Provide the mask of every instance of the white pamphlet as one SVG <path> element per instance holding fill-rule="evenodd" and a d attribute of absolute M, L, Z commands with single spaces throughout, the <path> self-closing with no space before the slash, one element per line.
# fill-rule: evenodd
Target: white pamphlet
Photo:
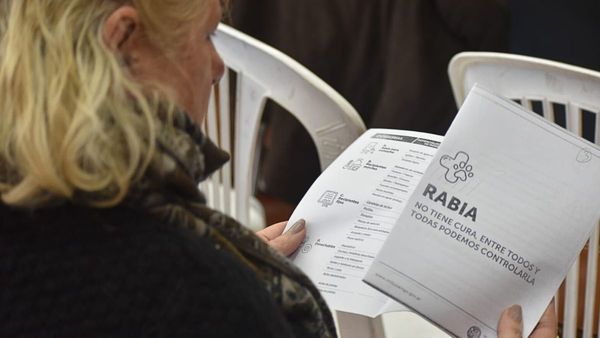
<path fill-rule="evenodd" d="M 524 320 L 524 337 L 530 334 L 600 218 L 600 148 L 578 137 L 511 102 L 497 97 L 475 86 L 469 95 L 424 174 L 365 278 L 366 282 L 409 307 L 456 336 L 472 338 L 496 338 L 496 326 L 502 310 L 514 304 L 522 305 Z"/>
<path fill-rule="evenodd" d="M 373 317 L 385 312 L 398 311 L 405 308 L 385 295 L 365 284 L 362 279 L 400 215 L 407 201 L 434 155 L 443 138 L 436 135 L 415 132 L 383 129 L 370 129 L 343 152 L 319 177 L 305 195 L 291 217 L 289 224 L 300 218 L 307 219 L 307 236 L 294 257 L 294 261 L 315 283 L 332 309 L 356 313 Z"/>
<path fill-rule="evenodd" d="M 475 87 L 469 95 L 445 137 L 415 132 L 384 129 L 369 129 L 335 160 L 313 184 L 291 216 L 289 225 L 301 218 L 307 219 L 307 237 L 292 259 L 312 279 L 332 309 L 356 313 L 373 317 L 385 312 L 411 309 L 453 335 L 471 338 L 496 338 L 496 325 L 502 311 L 515 303 L 523 307 L 525 335 L 532 331 L 600 217 L 600 147 L 586 141 L 512 102 Z"/>

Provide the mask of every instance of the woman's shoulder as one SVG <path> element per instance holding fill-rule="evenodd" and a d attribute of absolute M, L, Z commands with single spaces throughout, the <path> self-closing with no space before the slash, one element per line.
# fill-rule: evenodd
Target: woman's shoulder
<path fill-rule="evenodd" d="M 175 337 L 193 335 L 227 337 L 239 336 L 282 337 L 289 336 L 289 328 L 282 314 L 253 272 L 229 253 L 221 250 L 208 239 L 195 235 L 192 231 L 165 226 L 145 214 L 126 208 L 97 209 L 74 206 L 68 206 L 32 211 L 16 210 L 0 205 L 0 279 L 6 281 L 0 291 L 0 335 L 14 336 L 37 329 L 41 332 L 53 332 L 60 336 L 69 336 L 93 332 L 108 332 L 113 336 L 164 336 Z"/>

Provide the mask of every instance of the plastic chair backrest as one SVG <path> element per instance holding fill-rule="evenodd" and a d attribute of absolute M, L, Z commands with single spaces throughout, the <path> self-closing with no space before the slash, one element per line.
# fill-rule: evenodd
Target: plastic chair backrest
<path fill-rule="evenodd" d="M 365 130 L 364 123 L 353 107 L 333 89 L 304 67 L 284 54 L 222 23 L 216 31 L 213 41 L 227 68 L 211 99 L 206 129 L 208 136 L 222 148 L 232 154 L 232 161 L 223 168 L 221 172 L 212 177 L 213 182 L 222 187 L 218 189 L 211 189 L 208 199 L 212 206 L 236 218 L 243 224 L 247 224 L 249 219 L 249 204 L 253 190 L 259 129 L 263 110 L 269 98 L 288 111 L 305 127 L 315 144 L 322 169 L 326 168 L 343 150 Z M 294 161 L 293 149 L 290 149 L 290 161 Z M 235 196 L 235 201 L 230 201 L 230 196 Z M 231 189 L 235 189 L 235 194 L 231 194 Z"/>
<path fill-rule="evenodd" d="M 225 74 L 212 95 L 206 120 L 205 130 L 208 136 L 223 149 L 232 154 L 232 161 L 224 166 L 220 173 L 214 175 L 204 187 L 208 192 L 207 197 L 211 206 L 234 217 L 243 224 L 248 224 L 254 177 L 257 169 L 257 157 L 260 122 L 267 99 L 271 99 L 293 115 L 306 129 L 315 144 L 322 170 L 326 168 L 342 151 L 365 131 L 365 126 L 355 109 L 337 92 L 311 72 L 297 62 L 280 52 L 222 23 L 218 28 L 213 41 L 227 68 Z M 370 324 L 370 320 L 365 317 L 358 319 L 366 324 Z M 293 149 L 290 149 L 290 161 L 294 160 Z M 349 322 L 343 314 L 339 319 L 343 322 Z"/>
<path fill-rule="evenodd" d="M 448 71 L 452 87 L 457 104 L 459 108 L 471 88 L 476 82 L 495 93 L 515 101 L 544 117 L 595 143 L 600 145 L 600 73 L 582 68 L 537 58 L 498 53 L 478 52 L 464 52 L 456 55 L 450 62 Z M 594 318 L 597 295 L 598 254 L 599 230 L 597 226 L 588 243 L 587 267 L 585 267 L 585 290 L 582 319 L 583 338 L 591 338 L 597 328 L 600 318 Z M 563 321 L 563 338 L 577 338 L 578 318 L 578 297 L 580 284 L 584 285 L 580 275 L 580 261 L 576 260 L 565 281 L 565 307 Z"/>

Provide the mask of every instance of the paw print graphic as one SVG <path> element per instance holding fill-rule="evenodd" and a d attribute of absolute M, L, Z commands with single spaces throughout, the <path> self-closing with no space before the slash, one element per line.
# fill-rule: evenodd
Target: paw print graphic
<path fill-rule="evenodd" d="M 581 149 L 577 156 L 577 162 L 581 163 L 585 163 L 590 162 L 591 158 L 592 160 L 592 155 L 591 150 L 583 148 L 585 149 Z"/>
<path fill-rule="evenodd" d="M 467 332 L 467 337 L 470 338 L 480 338 L 482 333 L 480 328 L 476 326 L 473 326 L 469 328 Z"/>
<path fill-rule="evenodd" d="M 446 169 L 445 178 L 449 183 L 455 183 L 460 180 L 464 182 L 469 178 L 474 177 L 473 169 L 472 165 L 468 164 L 469 159 L 469 155 L 463 151 L 459 151 L 454 157 L 447 155 L 443 155 L 440 159 L 440 163 L 442 167 Z"/>

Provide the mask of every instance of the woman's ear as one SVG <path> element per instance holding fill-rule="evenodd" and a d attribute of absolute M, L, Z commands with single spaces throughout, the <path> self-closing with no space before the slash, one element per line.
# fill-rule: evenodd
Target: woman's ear
<path fill-rule="evenodd" d="M 106 46 L 115 52 L 120 54 L 125 59 L 129 58 L 130 49 L 135 46 L 135 39 L 139 38 L 140 25 L 138 15 L 136 9 L 130 6 L 121 6 L 109 15 L 109 16 L 105 22 L 102 33 L 104 42 Z"/>

